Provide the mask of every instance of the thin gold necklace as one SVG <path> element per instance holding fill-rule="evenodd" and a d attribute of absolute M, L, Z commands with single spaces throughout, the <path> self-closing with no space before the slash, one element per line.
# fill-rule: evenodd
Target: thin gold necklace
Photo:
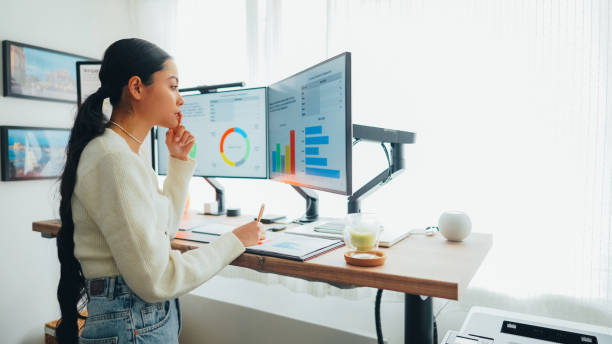
<path fill-rule="evenodd" d="M 115 125 L 125 133 L 131 138 L 140 144 L 142 144 L 142 141 L 138 139 L 133 135 L 130 133 L 120 125 L 117 123 L 111 120 L 110 119 L 110 123 L 114 124 Z"/>

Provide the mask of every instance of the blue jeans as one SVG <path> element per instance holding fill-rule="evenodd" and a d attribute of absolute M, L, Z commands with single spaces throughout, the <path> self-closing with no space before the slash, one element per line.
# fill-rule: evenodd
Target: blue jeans
<path fill-rule="evenodd" d="M 80 344 L 115 344 L 132 343 L 136 344 L 171 343 L 178 343 L 178 339 L 181 328 L 181 319 L 179 302 L 178 298 L 156 303 L 148 303 L 137 296 L 128 286 L 122 276 L 114 276 L 86 280 L 87 290 L 90 298 L 87 306 L 88 316 L 79 339 Z"/>

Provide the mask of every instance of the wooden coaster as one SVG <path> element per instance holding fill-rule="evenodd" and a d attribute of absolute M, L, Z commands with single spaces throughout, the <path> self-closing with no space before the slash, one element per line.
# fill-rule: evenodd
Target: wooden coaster
<path fill-rule="evenodd" d="M 379 266 L 384 264 L 386 260 L 386 256 L 384 252 L 376 250 L 372 250 L 364 252 L 360 251 L 348 251 L 344 253 L 345 260 L 348 264 L 352 265 L 368 267 Z"/>

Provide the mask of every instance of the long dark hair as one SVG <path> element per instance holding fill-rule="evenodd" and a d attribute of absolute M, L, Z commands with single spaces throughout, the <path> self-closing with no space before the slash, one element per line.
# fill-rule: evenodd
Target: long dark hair
<path fill-rule="evenodd" d="M 153 73 L 163 69 L 165 63 L 170 57 L 167 53 L 157 46 L 145 40 L 132 38 L 119 40 L 110 45 L 105 52 L 99 73 L 101 86 L 98 91 L 87 97 L 78 110 L 67 148 L 67 160 L 60 181 L 60 207 L 59 211 L 62 225 L 56 241 L 61 271 L 57 293 L 61 314 L 61 320 L 55 333 L 59 343 L 78 343 L 77 318 L 86 319 L 79 312 L 89 301 L 83 272 L 80 264 L 74 254 L 74 225 L 72 214 L 71 201 L 77 177 L 77 167 L 83 150 L 90 141 L 103 133 L 108 122 L 102 111 L 103 102 L 108 96 L 113 107 L 119 106 L 123 90 L 131 76 L 139 76 L 145 85 L 153 83 Z"/>

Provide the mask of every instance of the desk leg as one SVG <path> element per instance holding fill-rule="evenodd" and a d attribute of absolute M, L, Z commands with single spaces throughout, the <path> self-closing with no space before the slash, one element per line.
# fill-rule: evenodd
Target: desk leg
<path fill-rule="evenodd" d="M 404 343 L 408 344 L 409 343 L 433 343 L 433 313 L 432 298 L 428 297 L 424 300 L 418 295 L 405 294 L 405 338 Z"/>

